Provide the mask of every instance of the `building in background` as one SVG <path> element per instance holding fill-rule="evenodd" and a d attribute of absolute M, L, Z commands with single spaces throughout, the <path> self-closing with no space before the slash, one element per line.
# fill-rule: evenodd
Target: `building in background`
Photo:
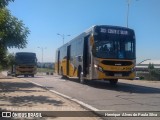
<path fill-rule="evenodd" d="M 160 60 L 153 60 L 149 59 L 147 60 L 146 60 L 136 65 L 136 71 L 148 71 L 148 66 L 149 64 L 153 64 L 155 69 L 159 69 L 160 71 Z"/>
<path fill-rule="evenodd" d="M 40 67 L 44 68 L 48 68 L 53 69 L 54 67 L 54 63 L 48 62 L 43 62 L 45 63 L 38 62 L 37 65 L 38 68 L 42 68 Z"/>

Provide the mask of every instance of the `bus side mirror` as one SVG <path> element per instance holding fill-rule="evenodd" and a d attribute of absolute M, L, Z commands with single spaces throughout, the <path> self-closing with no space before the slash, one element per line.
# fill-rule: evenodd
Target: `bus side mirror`
<path fill-rule="evenodd" d="M 82 56 L 78 56 L 77 58 L 78 62 L 82 62 Z"/>

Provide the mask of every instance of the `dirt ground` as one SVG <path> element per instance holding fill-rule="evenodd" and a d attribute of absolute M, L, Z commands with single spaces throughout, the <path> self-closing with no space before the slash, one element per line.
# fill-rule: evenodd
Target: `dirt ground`
<path fill-rule="evenodd" d="M 10 112 L 17 111 L 21 112 L 24 111 L 30 112 L 33 111 L 37 111 L 42 113 L 42 117 L 43 118 L 26 118 L 29 119 L 39 119 L 44 120 L 57 119 L 78 120 L 78 119 L 83 120 L 96 120 L 101 118 L 95 117 L 89 117 L 85 114 L 89 114 L 86 112 L 78 112 L 78 111 L 88 111 L 87 109 L 76 103 L 60 96 L 45 89 L 41 87 L 37 86 L 22 79 L 18 78 L 4 76 L 4 75 L 0 73 L 0 111 Z M 65 111 L 69 111 L 69 114 L 73 114 L 73 116 L 76 116 L 75 114 L 77 114 L 77 116 L 78 117 L 65 117 L 66 115 Z M 24 118 L 16 118 L 15 119 L 22 119 Z M 12 119 L 14 118 L 6 118 L 8 119 Z M 56 111 L 61 111 L 57 113 L 56 112 Z M 49 116 L 47 117 L 43 117 L 44 116 Z M 53 117 L 54 115 L 55 113 L 55 117 Z M 78 113 L 74 112 L 77 111 L 77 112 Z"/>

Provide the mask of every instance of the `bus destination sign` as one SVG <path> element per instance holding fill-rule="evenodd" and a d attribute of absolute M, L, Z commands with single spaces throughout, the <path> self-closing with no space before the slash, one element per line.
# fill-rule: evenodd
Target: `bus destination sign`
<path fill-rule="evenodd" d="M 101 28 L 100 32 L 103 33 L 115 34 L 122 35 L 128 35 L 128 31 L 127 30 L 123 30 L 113 29 L 109 29 Z"/>

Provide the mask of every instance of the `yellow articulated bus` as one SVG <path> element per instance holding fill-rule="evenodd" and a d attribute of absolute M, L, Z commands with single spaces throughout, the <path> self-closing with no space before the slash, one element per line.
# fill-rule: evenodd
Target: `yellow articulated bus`
<path fill-rule="evenodd" d="M 115 26 L 103 25 L 97 25 L 92 27 L 67 43 L 57 49 L 56 53 L 55 66 L 55 72 L 60 75 L 67 77 L 78 77 L 81 83 L 84 83 L 84 80 L 109 80 L 112 85 L 116 85 L 118 79 L 133 79 L 135 78 L 135 74 L 136 52 L 136 48 L 135 35 L 134 30 L 128 28 Z"/>

